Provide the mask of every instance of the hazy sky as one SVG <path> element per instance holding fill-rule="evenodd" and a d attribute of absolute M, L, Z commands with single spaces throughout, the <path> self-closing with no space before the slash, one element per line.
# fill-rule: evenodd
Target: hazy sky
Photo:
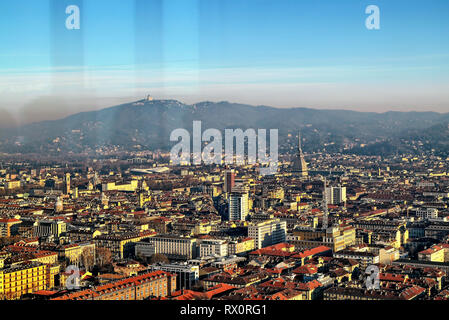
<path fill-rule="evenodd" d="M 192 0 L 1 0 L 0 5 L 0 116 L 0 123 L 20 123 L 60 117 L 81 111 L 106 107 L 118 103 L 142 98 L 149 92 L 157 98 L 173 98 L 189 103 L 207 100 L 239 102 L 287 107 L 340 108 L 365 111 L 410 110 L 449 112 L 449 0 L 437 0 Z M 80 30 L 66 30 L 67 5 L 77 5 L 80 9 L 81 21 Z M 380 30 L 368 30 L 365 26 L 367 5 L 377 5 L 380 9 Z"/>

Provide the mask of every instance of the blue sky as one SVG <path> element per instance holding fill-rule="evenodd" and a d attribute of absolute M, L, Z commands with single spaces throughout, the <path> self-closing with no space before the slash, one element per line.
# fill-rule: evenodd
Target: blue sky
<path fill-rule="evenodd" d="M 162 98 L 174 98 L 189 102 L 208 100 L 225 100 L 285 107 L 341 108 L 368 111 L 405 110 L 422 110 L 449 111 L 449 0 L 340 0 L 66 0 L 5 0 L 0 2 L 0 86 L 1 108 L 19 114 L 55 99 L 72 98 L 63 104 L 61 115 L 140 97 L 147 92 Z M 81 30 L 65 29 L 65 6 L 79 5 L 81 13 Z M 381 30 L 368 30 L 365 26 L 365 7 L 376 4 L 380 9 Z M 79 98 L 77 104 L 72 97 Z"/>

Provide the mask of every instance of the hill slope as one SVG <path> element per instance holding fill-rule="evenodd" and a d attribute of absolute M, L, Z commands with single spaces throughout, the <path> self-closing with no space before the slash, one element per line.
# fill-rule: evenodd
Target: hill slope
<path fill-rule="evenodd" d="M 300 129 L 306 142 L 303 148 L 307 151 L 340 151 L 384 155 L 399 152 L 418 152 L 435 148 L 437 153 L 446 154 L 447 150 L 449 114 L 408 112 L 369 113 L 340 110 L 319 110 L 303 108 L 282 109 L 263 106 L 254 106 L 224 102 L 205 102 L 189 105 L 173 100 L 162 100 L 148 101 L 142 100 L 100 110 L 76 114 L 60 120 L 40 122 L 13 129 L 3 129 L 0 133 L 0 151 L 7 152 L 79 152 L 98 148 L 115 146 L 122 150 L 151 149 L 168 149 L 174 144 L 169 141 L 171 131 L 177 128 L 185 128 L 191 132 L 193 120 L 202 120 L 202 129 L 213 128 L 221 130 L 228 128 L 252 128 L 279 129 L 280 145 L 290 142 L 291 145 L 296 143 L 295 138 L 287 139 L 288 133 L 295 135 Z M 417 149 L 414 140 L 423 140 L 424 144 Z M 359 146 L 366 143 L 366 147 Z"/>

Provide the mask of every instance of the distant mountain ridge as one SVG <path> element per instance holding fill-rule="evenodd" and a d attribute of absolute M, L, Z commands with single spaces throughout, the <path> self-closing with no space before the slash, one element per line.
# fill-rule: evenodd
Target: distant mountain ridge
<path fill-rule="evenodd" d="M 279 129 L 279 143 L 285 147 L 297 143 L 293 136 L 300 130 L 305 141 L 303 147 L 305 151 L 350 152 L 385 155 L 404 152 L 417 153 L 435 149 L 435 153 L 444 155 L 448 153 L 449 129 L 449 113 L 423 112 L 393 112 L 379 113 L 342 110 L 323 110 L 303 108 L 292 108 L 284 109 L 265 106 L 255 106 L 226 102 L 202 102 L 190 105 L 174 100 L 141 100 L 119 105 L 96 111 L 84 112 L 72 115 L 60 120 L 39 122 L 12 129 L 2 129 L 0 133 L 0 151 L 9 153 L 70 152 L 76 153 L 101 147 L 115 147 L 121 150 L 164 149 L 168 151 L 173 144 L 169 140 L 171 131 L 178 128 L 185 128 L 191 132 L 193 120 L 202 120 L 202 129 L 213 128 L 221 130 L 228 128 Z"/>

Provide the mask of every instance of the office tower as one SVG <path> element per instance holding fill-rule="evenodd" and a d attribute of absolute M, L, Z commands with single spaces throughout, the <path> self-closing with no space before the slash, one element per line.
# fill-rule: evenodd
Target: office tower
<path fill-rule="evenodd" d="M 232 188 L 234 187 L 235 183 L 235 171 L 233 170 L 228 170 L 225 172 L 224 187 L 224 191 L 225 193 L 229 193 L 232 192 Z"/>
<path fill-rule="evenodd" d="M 71 178 L 70 173 L 66 173 L 64 179 L 63 193 L 67 195 L 70 194 L 71 190 L 70 183 L 71 185 Z"/>
<path fill-rule="evenodd" d="M 326 194 L 328 203 L 334 205 L 338 205 L 342 203 L 346 202 L 346 187 L 339 186 L 335 187 L 329 186 L 331 187 L 326 187 Z"/>
<path fill-rule="evenodd" d="M 303 177 L 308 176 L 308 173 L 307 164 L 304 157 L 301 144 L 301 138 L 299 133 L 298 142 L 298 152 L 295 156 L 293 160 L 292 167 L 292 172 L 294 176 Z"/>
<path fill-rule="evenodd" d="M 249 211 L 249 201 L 248 192 L 245 190 L 237 190 L 239 191 L 232 192 L 229 198 L 229 202 L 228 215 L 229 221 L 240 221 L 238 220 L 244 221 Z"/>
<path fill-rule="evenodd" d="M 249 225 L 248 230 L 248 237 L 255 239 L 255 247 L 258 249 L 276 244 L 281 243 L 286 241 L 287 225 L 286 221 L 282 221 L 279 219 L 272 219 L 260 222 Z"/>

